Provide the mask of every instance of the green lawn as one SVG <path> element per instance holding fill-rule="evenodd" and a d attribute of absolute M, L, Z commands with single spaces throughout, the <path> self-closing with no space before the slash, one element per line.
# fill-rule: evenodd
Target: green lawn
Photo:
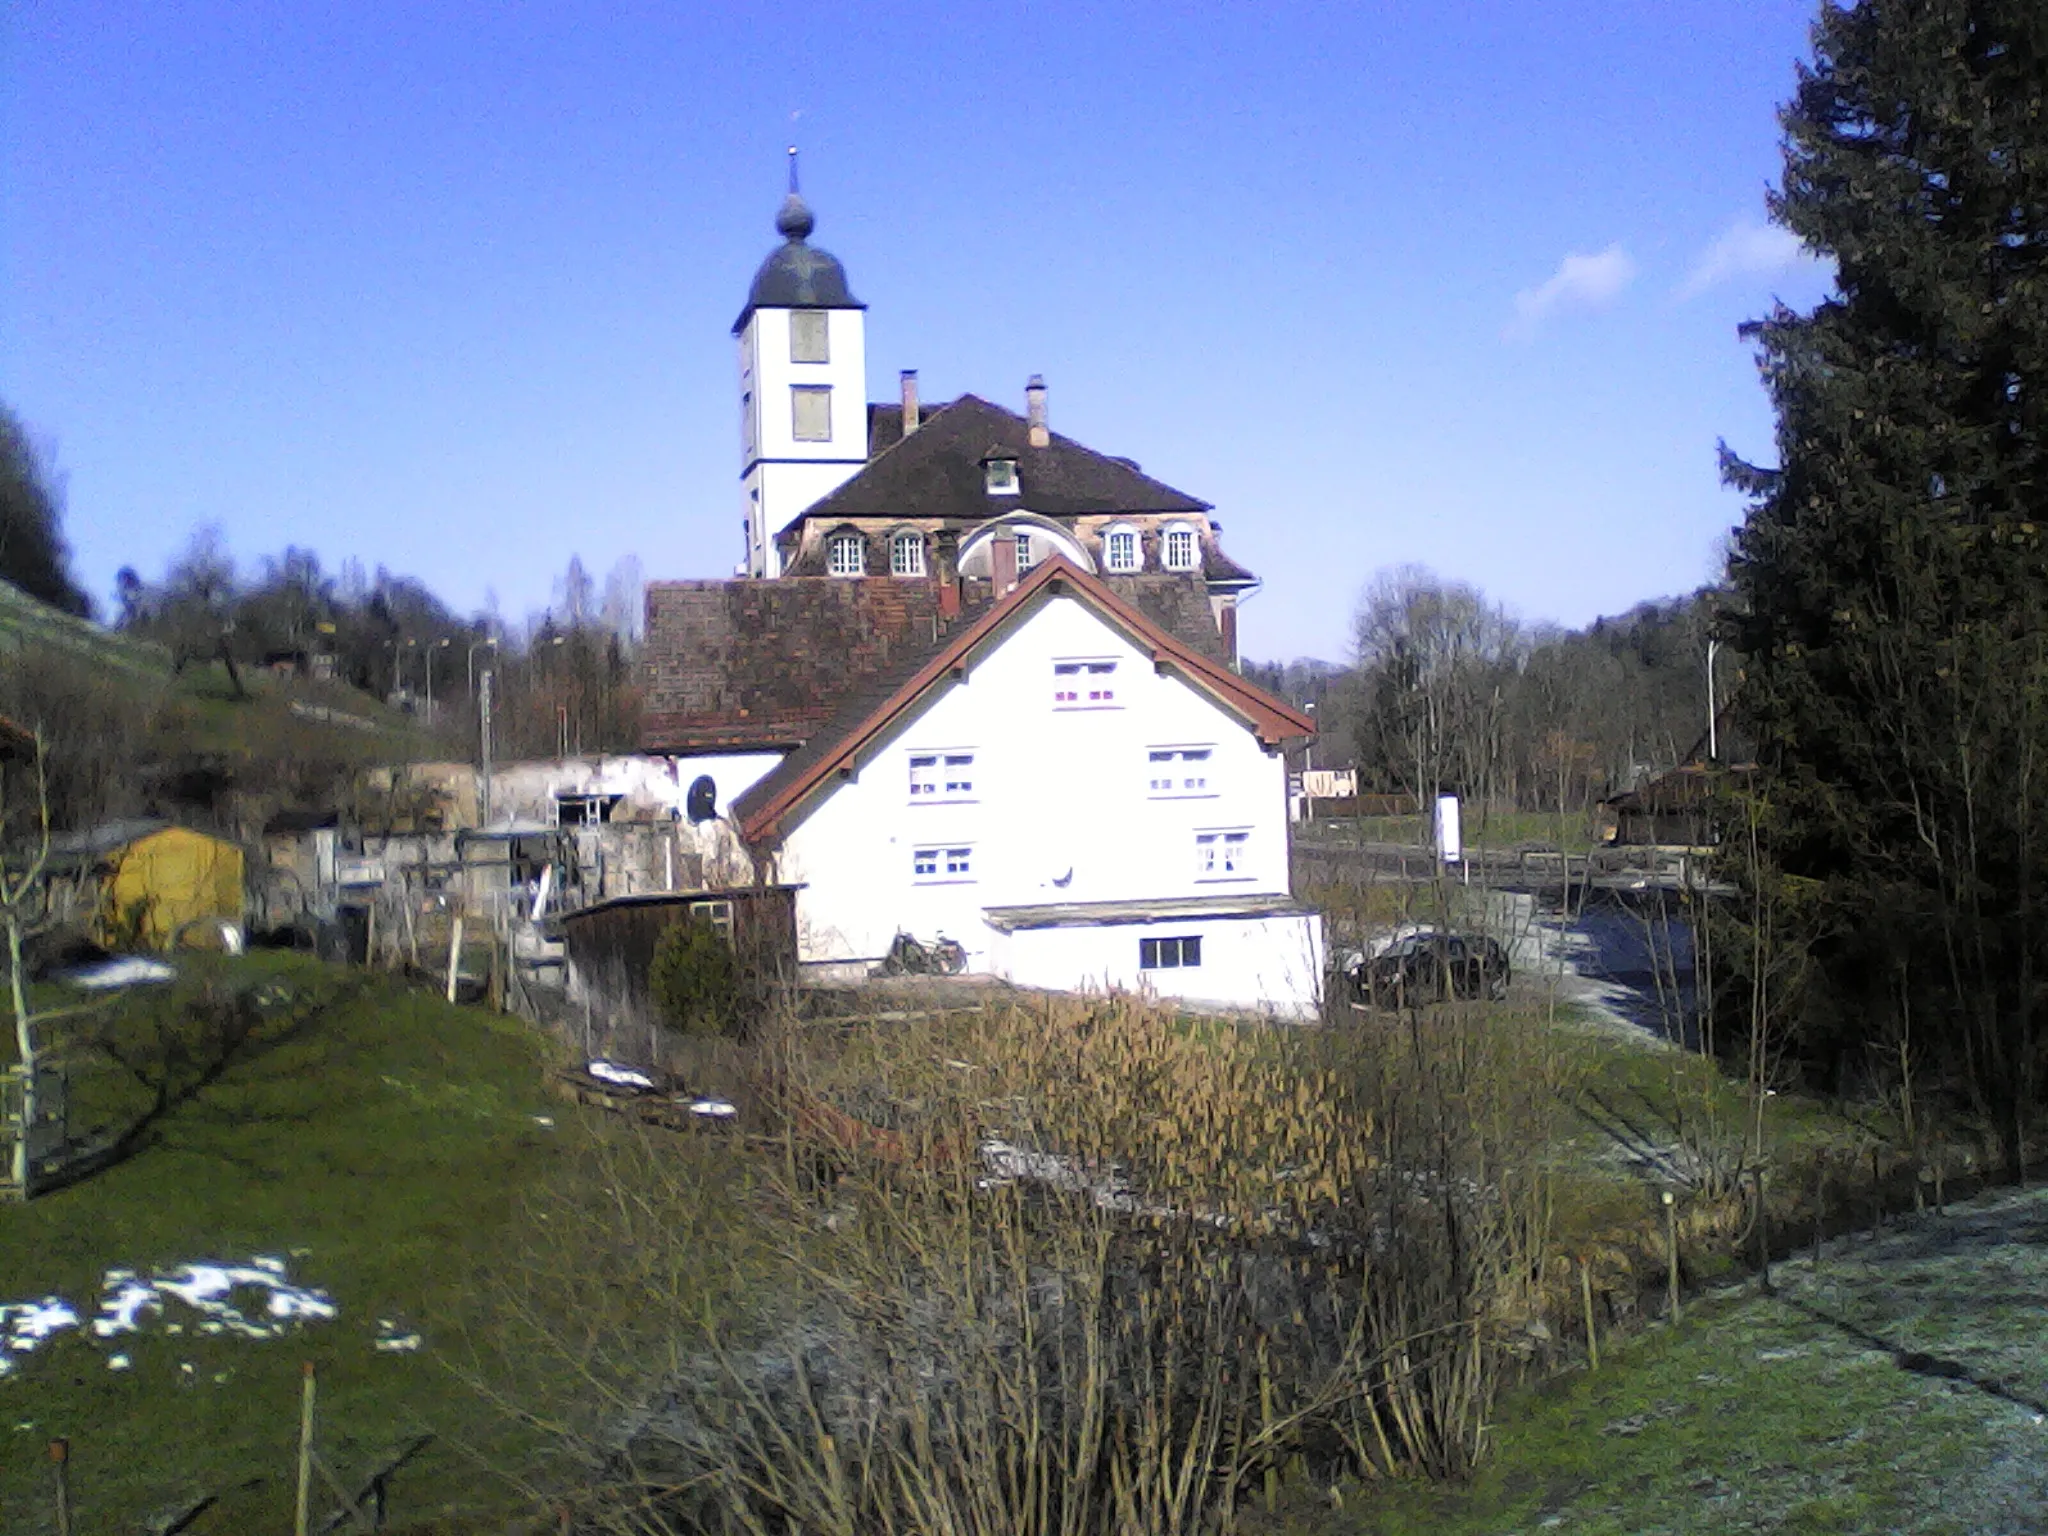
<path fill-rule="evenodd" d="M 293 1282 L 325 1291 L 340 1315 L 270 1340 L 200 1333 L 198 1316 L 173 1303 L 138 1334 L 96 1339 L 89 1326 L 56 1335 L 0 1379 L 0 1531 L 37 1531 L 48 1515 L 46 1447 L 54 1436 L 71 1440 L 79 1531 L 131 1530 L 149 1512 L 253 1479 L 192 1529 L 204 1532 L 288 1530 L 302 1360 L 318 1369 L 320 1452 L 346 1481 L 416 1430 L 436 1433 L 437 1443 L 393 1484 L 395 1525 L 507 1501 L 470 1452 L 502 1463 L 518 1450 L 497 1418 L 451 1367 L 489 1289 L 482 1279 L 521 1251 L 517 1210 L 523 1192 L 561 1165 L 578 1123 L 544 1088 L 537 1038 L 519 1023 L 293 957 L 232 962 L 194 960 L 195 977 L 124 1005 L 123 1035 L 133 1045 L 195 989 L 273 988 L 258 1034 L 222 1074 L 163 1117 L 138 1155 L 88 1181 L 21 1206 L 0 1207 L 0 1303 L 62 1296 L 90 1323 L 110 1267 L 148 1273 L 191 1261 L 285 1260 Z M 106 1072 L 83 1084 L 83 1114 L 129 1115 L 143 1100 Z M 379 1335 L 418 1332 L 418 1352 L 378 1351 Z"/>
<path fill-rule="evenodd" d="M 1553 1529 L 1610 1536 L 1758 1531 L 1964 1533 L 2041 1531 L 2048 1506 L 2048 1326 L 2048 1191 L 2036 1189 L 1913 1223 L 1875 1243 L 1859 1237 L 1832 1245 L 1818 1274 L 1805 1262 L 1777 1266 L 1778 1295 L 1735 1290 L 1691 1308 L 1684 1321 L 1611 1349 L 1599 1374 L 1582 1371 L 1504 1402 L 1497 1415 L 1493 1458 L 1466 1487 L 1350 1488 L 1342 1511 L 1303 1495 L 1285 1528 L 1299 1536 L 1463 1536 Z M 1900 1352 L 1918 1356 L 1919 1371 L 1901 1368 Z"/>

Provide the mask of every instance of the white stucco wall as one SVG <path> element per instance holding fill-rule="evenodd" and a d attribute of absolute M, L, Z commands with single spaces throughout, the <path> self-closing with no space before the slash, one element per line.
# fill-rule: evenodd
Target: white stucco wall
<path fill-rule="evenodd" d="M 1197 1004 L 1263 1008 L 1293 1020 L 1318 1016 L 1325 963 L 1320 915 L 1297 913 L 1248 918 L 1203 917 L 1138 924 L 1037 928 L 992 936 L 993 971 L 1020 985 L 1090 992 L 1142 992 Z M 1154 938 L 1177 939 L 1191 936 L 1201 939 L 1201 966 L 1193 968 L 1140 969 L 1140 941 Z"/>
<path fill-rule="evenodd" d="M 741 417 L 742 500 L 749 522 L 749 569 L 754 575 L 778 576 L 773 535 L 797 514 L 855 474 L 867 459 L 867 407 L 863 311 L 827 310 L 828 362 L 798 363 L 790 361 L 790 310 L 761 308 L 750 317 L 739 338 Z M 827 441 L 798 441 L 794 435 L 791 389 L 801 384 L 831 389 L 831 438 Z"/>
<path fill-rule="evenodd" d="M 971 969 L 1047 986 L 1136 985 L 1139 939 L 1156 930 L 1133 925 L 998 934 L 982 918 L 986 907 L 1286 894 L 1289 888 L 1285 768 L 1248 729 L 1175 675 L 1155 672 L 1151 659 L 1074 598 L 1055 596 L 1033 611 L 962 680 L 940 685 L 911 722 L 897 729 L 788 834 L 778 861 L 778 878 L 805 884 L 798 898 L 800 953 L 810 963 L 879 959 L 900 928 L 927 940 L 943 932 L 968 948 Z M 1291 1005 L 1320 980 L 1319 924 L 1280 918 L 1215 923 L 1215 963 L 1167 982 L 1189 996 L 1255 1007 L 1277 988 Z M 1171 798 L 1151 794 L 1153 748 L 1208 747 L 1206 794 Z M 911 758 L 972 753 L 972 797 L 912 799 Z M 1078 680 L 1113 684 L 1115 708 L 1056 708 L 1055 664 L 1064 661 L 1114 662 L 1114 672 Z M 1202 832 L 1245 833 L 1240 871 L 1228 878 L 1202 878 L 1196 838 Z M 971 849 L 966 878 L 924 877 L 914 869 L 918 849 Z M 1286 957 L 1259 954 L 1269 941 Z M 1197 931 L 1179 922 L 1158 932 Z"/>

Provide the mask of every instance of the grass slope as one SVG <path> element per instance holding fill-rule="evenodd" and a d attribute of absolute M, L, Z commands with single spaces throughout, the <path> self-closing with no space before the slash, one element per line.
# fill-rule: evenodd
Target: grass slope
<path fill-rule="evenodd" d="M 414 1430 L 433 1430 L 439 1441 L 393 1485 L 397 1527 L 444 1509 L 489 1507 L 494 1491 L 458 1446 L 467 1442 L 501 1459 L 507 1451 L 497 1419 L 445 1363 L 477 1316 L 478 1276 L 517 1250 L 515 1213 L 523 1189 L 547 1175 L 576 1129 L 565 1116 L 559 1132 L 537 1123 L 562 1109 L 543 1089 L 536 1040 L 518 1023 L 289 957 L 214 963 L 184 987 L 279 985 L 316 1002 L 299 1023 L 266 1028 L 222 1076 L 162 1118 L 144 1151 L 100 1176 L 22 1207 L 0 1207 L 0 1302 L 63 1296 L 89 1321 L 107 1268 L 163 1268 L 187 1261 L 287 1257 L 293 1282 L 323 1288 L 341 1308 L 338 1318 L 271 1341 L 201 1336 L 175 1305 L 140 1335 L 96 1340 L 88 1327 L 56 1336 L 0 1381 L 0 1531 L 38 1531 L 48 1516 L 46 1444 L 55 1435 L 72 1439 L 78 1530 L 134 1529 L 141 1518 L 189 1497 L 256 1478 L 192 1528 L 198 1533 L 289 1528 L 301 1360 L 319 1369 L 321 1454 L 348 1481 Z M 381 1319 L 424 1335 L 418 1354 L 376 1350 Z M 175 1004 L 162 993 L 124 1005 L 139 1012 Z M 114 1354 L 128 1355 L 132 1369 L 109 1370 Z"/>
<path fill-rule="evenodd" d="M 1777 1295 L 1734 1289 L 1691 1309 L 1680 1327 L 1661 1327 L 1610 1352 L 1599 1374 L 1579 1373 L 1502 1405 L 1493 1461 L 1464 1489 L 1355 1490 L 1351 1511 L 1296 1519 L 1295 1536 L 1475 1536 L 1556 1530 L 1614 1536 L 1772 1531 L 1867 1533 L 2016 1533 L 2048 1531 L 2048 1224 L 2048 1190 L 2002 1194 L 1912 1223 L 1874 1243 L 1860 1236 L 1829 1245 L 1818 1273 L 1807 1260 L 1776 1266 Z"/>

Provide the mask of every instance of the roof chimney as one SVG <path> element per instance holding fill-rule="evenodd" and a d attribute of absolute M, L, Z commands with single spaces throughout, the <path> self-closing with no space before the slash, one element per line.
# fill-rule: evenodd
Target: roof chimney
<path fill-rule="evenodd" d="M 1026 390 L 1027 416 L 1030 445 L 1037 448 L 1049 447 L 1050 435 L 1047 420 L 1047 395 L 1046 386 L 1042 375 L 1032 374 L 1027 382 Z"/>
<path fill-rule="evenodd" d="M 921 420 L 917 369 L 904 369 L 900 374 L 901 410 L 901 435 L 906 437 L 918 429 Z"/>

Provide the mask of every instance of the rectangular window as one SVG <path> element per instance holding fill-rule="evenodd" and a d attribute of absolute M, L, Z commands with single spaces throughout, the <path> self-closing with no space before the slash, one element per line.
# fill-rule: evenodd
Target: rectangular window
<path fill-rule="evenodd" d="M 560 826 L 598 825 L 610 822 L 616 807 L 623 797 L 619 795 L 581 794 L 560 794 L 555 797 L 556 823 Z"/>
<path fill-rule="evenodd" d="M 1250 874 L 1248 857 L 1250 833 L 1246 831 L 1209 831 L 1196 834 L 1197 879 L 1218 880 L 1240 878 Z"/>
<path fill-rule="evenodd" d="M 694 901 L 689 907 L 689 914 L 693 919 L 702 918 L 730 945 L 733 937 L 733 905 L 731 901 Z"/>
<path fill-rule="evenodd" d="M 1113 660 L 1073 660 L 1055 662 L 1053 699 L 1056 709 L 1117 708 L 1115 677 L 1117 663 Z"/>
<path fill-rule="evenodd" d="M 926 568 L 924 539 L 922 535 L 912 532 L 902 532 L 893 537 L 890 544 L 892 574 L 901 577 L 924 576 Z"/>
<path fill-rule="evenodd" d="M 1194 569 L 1197 555 L 1196 536 L 1192 530 L 1185 528 L 1173 528 L 1166 533 L 1164 545 L 1164 563 L 1170 571 L 1188 571 Z"/>
<path fill-rule="evenodd" d="M 909 792 L 912 803 L 920 804 L 973 799 L 975 790 L 974 753 L 967 751 L 914 753 L 909 757 Z"/>
<path fill-rule="evenodd" d="M 1107 534 L 1104 543 L 1106 569 L 1113 573 L 1129 573 L 1138 571 L 1142 567 L 1138 533 L 1129 529 L 1114 529 Z"/>
<path fill-rule="evenodd" d="M 1032 542 L 1029 534 L 1020 532 L 1015 536 L 1015 566 L 1018 576 L 1022 576 L 1029 572 L 1033 564 Z"/>
<path fill-rule="evenodd" d="M 1003 458 L 986 460 L 985 486 L 990 494 L 1016 494 L 1019 489 L 1016 460 Z"/>
<path fill-rule="evenodd" d="M 1148 753 L 1148 795 L 1152 798 L 1197 797 L 1214 795 L 1209 772 L 1214 748 L 1207 746 L 1151 748 Z"/>
<path fill-rule="evenodd" d="M 1142 970 L 1192 968 L 1201 966 L 1201 936 L 1181 936 L 1161 938 L 1144 938 L 1140 940 L 1140 965 Z"/>
<path fill-rule="evenodd" d="M 913 854 L 913 875 L 916 880 L 928 883 L 955 883 L 973 881 L 974 875 L 972 846 L 955 845 L 917 848 Z"/>
<path fill-rule="evenodd" d="M 824 363 L 829 361 L 828 312 L 820 310 L 799 310 L 792 312 L 790 320 L 790 360 L 794 363 Z"/>
<path fill-rule="evenodd" d="M 831 389 L 827 386 L 792 386 L 793 436 L 799 442 L 826 442 L 832 439 L 831 416 Z"/>

